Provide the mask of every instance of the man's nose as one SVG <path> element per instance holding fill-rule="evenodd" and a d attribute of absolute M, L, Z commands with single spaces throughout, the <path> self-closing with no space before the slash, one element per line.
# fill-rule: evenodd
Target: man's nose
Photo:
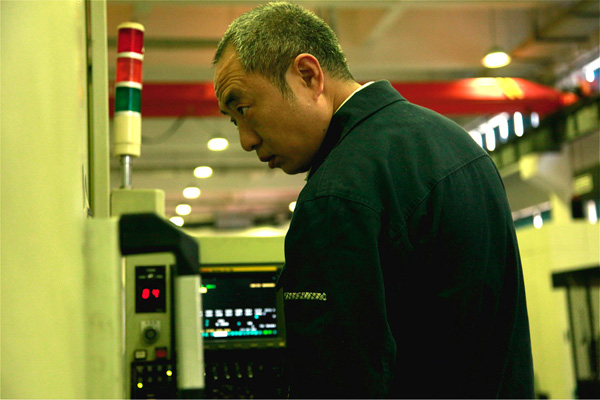
<path fill-rule="evenodd" d="M 243 125 L 238 126 L 239 132 L 240 142 L 243 149 L 249 152 L 257 149 L 261 142 L 261 138 L 254 131 Z"/>

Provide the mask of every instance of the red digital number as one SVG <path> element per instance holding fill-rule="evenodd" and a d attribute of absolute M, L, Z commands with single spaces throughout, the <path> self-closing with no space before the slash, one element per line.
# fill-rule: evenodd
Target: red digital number
<path fill-rule="evenodd" d="M 150 295 L 150 290 L 146 288 L 147 289 L 143 289 L 142 294 L 142 298 L 144 299 L 148 299 Z"/>

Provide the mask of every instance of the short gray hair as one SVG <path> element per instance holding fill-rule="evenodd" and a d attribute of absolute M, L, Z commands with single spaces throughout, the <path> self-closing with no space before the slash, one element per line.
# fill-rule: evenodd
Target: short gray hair
<path fill-rule="evenodd" d="M 258 72 L 277 85 L 284 94 L 290 94 L 285 76 L 290 64 L 299 54 L 308 53 L 317 58 L 321 66 L 331 77 L 346 80 L 353 80 L 344 55 L 334 32 L 323 20 L 310 11 L 296 5 L 284 2 L 276 2 L 260 6 L 238 17 L 228 28 L 219 44 L 213 62 L 213 66 L 218 63 L 226 49 L 231 45 L 237 53 L 238 59 L 245 72 Z"/>

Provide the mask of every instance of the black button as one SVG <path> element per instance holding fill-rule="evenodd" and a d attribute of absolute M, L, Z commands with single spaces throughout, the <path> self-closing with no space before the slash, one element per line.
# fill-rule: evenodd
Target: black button
<path fill-rule="evenodd" d="M 157 333 L 155 329 L 151 328 L 147 328 L 144 332 L 144 337 L 149 340 L 153 340 L 157 337 Z"/>

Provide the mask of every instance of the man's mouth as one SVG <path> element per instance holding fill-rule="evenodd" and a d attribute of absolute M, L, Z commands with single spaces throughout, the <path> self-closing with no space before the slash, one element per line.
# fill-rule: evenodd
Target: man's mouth
<path fill-rule="evenodd" d="M 276 156 L 272 155 L 274 156 L 271 156 L 259 157 L 262 162 L 268 162 L 269 168 L 273 169 L 276 165 Z"/>

